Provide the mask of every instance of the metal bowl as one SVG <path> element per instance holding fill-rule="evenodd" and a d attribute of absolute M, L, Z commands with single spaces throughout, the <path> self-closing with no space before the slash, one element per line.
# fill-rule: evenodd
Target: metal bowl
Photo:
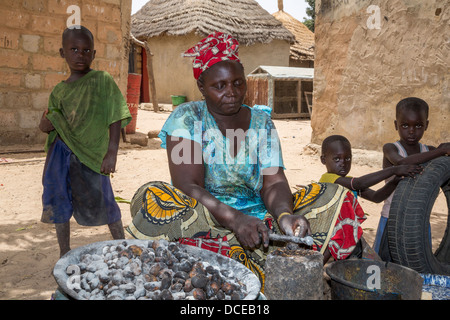
<path fill-rule="evenodd" d="M 86 254 L 97 254 L 101 255 L 102 251 L 105 246 L 117 245 L 125 242 L 129 245 L 135 245 L 147 247 L 149 240 L 125 239 L 127 240 L 115 240 L 96 242 L 85 246 L 79 247 L 70 251 L 58 260 L 53 270 L 54 277 L 57 283 L 64 292 L 66 294 L 72 298 L 80 300 L 84 298 L 79 296 L 77 292 L 71 288 L 71 276 L 67 274 L 68 267 L 76 265 L 80 262 L 81 257 Z M 246 295 L 244 300 L 254 300 L 258 298 L 261 287 L 261 283 L 255 274 L 242 264 L 228 257 L 200 248 L 187 245 L 179 245 L 184 249 L 186 249 L 187 253 L 195 258 L 200 258 L 202 262 L 206 262 L 212 266 L 218 268 L 232 271 L 233 275 L 246 286 Z"/>
<path fill-rule="evenodd" d="M 409 268 L 396 264 L 388 262 L 369 260 L 356 259 L 354 260 L 341 260 L 330 263 L 326 268 L 326 272 L 331 279 L 331 298 L 334 300 L 420 300 L 421 296 L 423 279 L 417 272 Z"/>

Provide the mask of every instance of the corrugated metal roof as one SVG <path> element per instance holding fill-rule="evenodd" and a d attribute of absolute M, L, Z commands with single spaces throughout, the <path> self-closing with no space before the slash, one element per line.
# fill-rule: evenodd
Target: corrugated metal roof
<path fill-rule="evenodd" d="M 268 75 L 275 78 L 293 78 L 310 79 L 314 79 L 314 68 L 306 68 L 292 67 L 270 66 L 260 66 L 257 68 L 248 75 L 249 76 Z"/>

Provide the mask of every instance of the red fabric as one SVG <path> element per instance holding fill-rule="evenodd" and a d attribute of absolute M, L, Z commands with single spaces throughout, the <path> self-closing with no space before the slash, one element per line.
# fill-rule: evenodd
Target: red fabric
<path fill-rule="evenodd" d="M 179 239 L 179 243 L 182 244 L 189 245 L 202 248 L 216 253 L 220 253 L 221 255 L 228 256 L 229 250 L 231 249 L 227 242 L 227 237 L 220 238 L 220 237 L 215 238 L 211 238 L 210 233 L 206 235 L 193 238 L 183 238 Z"/>
<path fill-rule="evenodd" d="M 361 224 L 366 218 L 364 212 L 356 198 L 352 192 L 348 192 L 346 197 L 344 200 L 331 237 L 329 242 L 328 247 L 333 257 L 337 260 L 341 260 L 347 258 L 352 252 L 363 233 L 361 226 Z"/>
<path fill-rule="evenodd" d="M 184 53 L 184 57 L 194 57 L 193 64 L 193 70 L 195 79 L 198 79 L 201 73 L 220 61 L 231 60 L 240 61 L 238 57 L 239 42 L 230 35 L 219 32 L 215 32 L 204 39 Z"/>

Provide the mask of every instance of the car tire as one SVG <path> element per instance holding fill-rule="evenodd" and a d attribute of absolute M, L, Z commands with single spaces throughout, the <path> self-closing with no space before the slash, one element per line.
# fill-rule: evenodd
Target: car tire
<path fill-rule="evenodd" d="M 447 214 L 447 226 L 443 237 L 437 250 L 433 254 L 430 238 L 430 214 L 440 190 L 445 194 L 448 211 L 450 207 L 450 157 L 443 156 L 425 163 L 423 173 L 413 178 L 405 178 L 400 182 L 395 191 L 392 201 L 387 224 L 387 231 L 388 243 L 391 257 L 394 262 L 422 273 L 430 273 L 444 275 L 450 275 L 450 220 Z"/>

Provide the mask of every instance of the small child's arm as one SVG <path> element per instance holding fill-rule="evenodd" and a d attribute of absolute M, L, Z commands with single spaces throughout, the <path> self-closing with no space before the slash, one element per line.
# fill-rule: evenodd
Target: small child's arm
<path fill-rule="evenodd" d="M 119 147 L 120 133 L 121 125 L 121 121 L 118 121 L 110 125 L 109 130 L 110 136 L 109 141 L 108 150 L 103 160 L 101 167 L 101 173 L 106 174 L 114 173 L 116 165 L 117 159 L 117 155 Z"/>
<path fill-rule="evenodd" d="M 359 177 L 352 178 L 348 177 L 340 177 L 336 179 L 336 183 L 340 184 L 349 189 L 356 190 L 364 190 L 373 186 L 381 182 L 394 175 L 401 176 L 410 176 L 412 177 L 416 174 L 422 172 L 422 167 L 415 165 L 402 165 L 400 166 L 395 166 L 389 167 L 379 171 L 375 172 Z"/>
<path fill-rule="evenodd" d="M 348 177 L 339 177 L 335 182 L 351 190 L 358 190 L 363 198 L 377 203 L 384 200 L 394 191 L 396 186 L 401 179 L 401 177 L 409 176 L 411 177 L 422 172 L 423 168 L 418 165 L 400 165 L 386 168 L 382 170 L 359 177 L 352 178 Z M 371 189 L 369 188 L 387 179 L 393 175 L 397 176 L 395 178 L 377 191 Z"/>
<path fill-rule="evenodd" d="M 387 199 L 392 193 L 396 188 L 398 184 L 402 179 L 403 178 L 399 176 L 395 176 L 392 180 L 388 181 L 383 187 L 377 190 L 374 190 L 369 188 L 362 191 L 361 192 L 361 197 L 375 203 L 379 203 Z"/>
<path fill-rule="evenodd" d="M 48 113 L 48 109 L 46 109 L 43 114 L 40 121 L 39 128 L 41 131 L 48 134 L 49 133 L 55 129 L 50 121 L 51 120 L 48 120 L 46 116 Z"/>

